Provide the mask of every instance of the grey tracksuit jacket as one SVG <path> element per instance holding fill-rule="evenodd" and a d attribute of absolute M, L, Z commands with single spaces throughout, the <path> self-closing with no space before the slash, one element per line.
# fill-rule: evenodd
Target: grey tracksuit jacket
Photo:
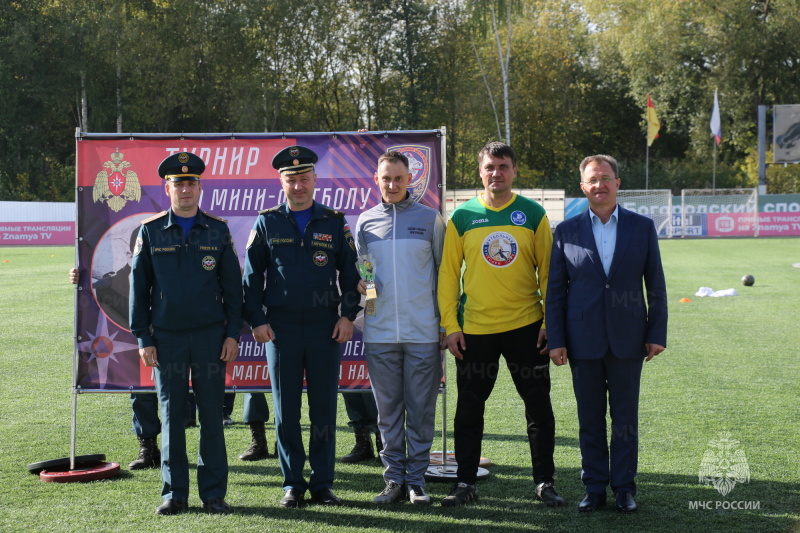
<path fill-rule="evenodd" d="M 421 343 L 438 342 L 440 327 L 436 292 L 438 267 L 441 261 L 446 222 L 438 212 L 430 207 L 415 203 L 410 197 L 395 204 L 381 203 L 360 215 L 356 227 L 356 243 L 359 256 L 370 253 L 375 264 L 375 274 L 378 297 L 375 301 L 375 314 L 364 314 L 364 341 L 372 343 Z"/>

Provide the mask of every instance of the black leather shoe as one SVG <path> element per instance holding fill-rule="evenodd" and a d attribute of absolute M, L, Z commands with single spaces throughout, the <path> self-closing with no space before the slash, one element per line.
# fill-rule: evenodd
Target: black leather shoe
<path fill-rule="evenodd" d="M 311 500 L 318 504 L 330 506 L 338 506 L 343 504 L 340 499 L 334 495 L 330 488 L 325 488 L 317 491 L 311 492 Z"/>
<path fill-rule="evenodd" d="M 284 497 L 280 501 L 280 506 L 288 508 L 295 508 L 299 507 L 304 504 L 304 499 L 305 491 L 303 490 L 293 488 L 286 491 Z"/>
<path fill-rule="evenodd" d="M 606 504 L 606 493 L 601 493 L 587 492 L 579 505 L 579 512 L 591 512 L 596 510 Z"/>
<path fill-rule="evenodd" d="M 225 502 L 223 498 L 214 497 L 216 498 L 210 498 L 202 504 L 205 511 L 212 514 L 229 514 L 233 511 L 230 505 Z"/>
<path fill-rule="evenodd" d="M 188 511 L 188 501 L 171 498 L 166 500 L 156 509 L 155 514 L 158 515 L 174 515 L 184 513 Z"/>
<path fill-rule="evenodd" d="M 631 513 L 637 511 L 638 507 L 634 499 L 633 495 L 629 492 L 620 492 L 616 494 L 616 511 L 624 513 Z"/>

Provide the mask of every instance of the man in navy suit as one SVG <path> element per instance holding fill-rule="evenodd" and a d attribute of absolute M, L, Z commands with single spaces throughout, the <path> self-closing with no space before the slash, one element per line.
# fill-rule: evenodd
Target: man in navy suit
<path fill-rule="evenodd" d="M 550 357 L 556 365 L 564 365 L 569 359 L 578 412 L 582 473 L 586 494 L 579 506 L 579 511 L 590 512 L 605 504 L 607 485 L 614 491 L 617 511 L 632 512 L 638 508 L 635 502 L 638 450 L 638 405 L 642 364 L 666 349 L 667 309 L 666 288 L 655 227 L 652 220 L 620 207 L 615 200 L 620 181 L 616 159 L 606 155 L 586 157 L 581 164 L 581 188 L 590 203 L 587 212 L 562 222 L 556 227 L 551 258 L 549 284 L 546 300 L 546 320 Z M 610 407 L 612 429 L 610 447 L 607 441 L 606 404 Z"/>

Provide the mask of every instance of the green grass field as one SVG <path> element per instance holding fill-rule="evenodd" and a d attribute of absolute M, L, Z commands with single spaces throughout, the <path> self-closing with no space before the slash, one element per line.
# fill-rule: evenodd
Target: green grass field
<path fill-rule="evenodd" d="M 130 472 L 126 464 L 136 456 L 137 442 L 130 430 L 130 410 L 127 394 L 83 394 L 78 397 L 78 454 L 101 453 L 124 466 L 120 476 L 114 480 L 81 484 L 43 483 L 25 469 L 28 463 L 69 455 L 73 340 L 73 290 L 65 276 L 74 259 L 73 248 L 0 248 L 0 376 L 0 530 L 5 532 L 208 531 L 476 531 L 487 532 L 535 530 L 582 531 L 800 531 L 800 408 L 798 311 L 800 277 L 800 239 L 749 239 L 745 240 L 678 240 L 661 242 L 669 290 L 670 332 L 667 351 L 645 365 L 642 383 L 638 513 L 625 517 L 608 508 L 584 517 L 576 509 L 582 493 L 575 407 L 568 368 L 552 368 L 552 399 L 557 419 L 557 488 L 568 501 L 567 508 L 549 509 L 534 501 L 522 406 L 506 371 L 502 373 L 488 406 L 483 454 L 494 462 L 489 479 L 479 483 L 480 502 L 462 508 L 414 507 L 406 503 L 378 509 L 370 500 L 383 486 L 380 463 L 338 466 L 335 492 L 346 501 L 342 508 L 309 507 L 295 511 L 278 507 L 281 478 L 275 458 L 249 465 L 236 459 L 249 443 L 249 429 L 240 422 L 226 429 L 230 467 L 228 499 L 237 511 L 231 516 L 209 516 L 199 511 L 200 502 L 195 493 L 190 500 L 194 512 L 176 517 L 157 517 L 153 513 L 160 500 L 160 476 L 157 470 Z M 724 498 L 714 487 L 698 483 L 701 460 L 711 441 L 727 430 L 745 453 L 751 475 L 749 483 L 739 484 Z M 354 442 L 340 401 L 337 455 L 347 453 Z M 736 288 L 740 296 L 725 298 L 694 298 L 700 285 L 716 289 Z M 450 484 L 428 484 L 436 502 L 449 491 Z M 452 425 L 456 394 L 454 384 L 448 391 L 448 426 Z M 197 428 L 189 429 L 190 459 L 196 458 Z M 740 277 L 749 272 L 757 278 L 754 287 L 742 287 Z M 710 502 L 711 509 L 690 508 L 697 501 Z M 241 399 L 237 399 L 234 419 L 241 421 Z M 694 300 L 690 303 L 678 303 L 683 296 Z M 433 448 L 442 449 L 438 435 Z"/>

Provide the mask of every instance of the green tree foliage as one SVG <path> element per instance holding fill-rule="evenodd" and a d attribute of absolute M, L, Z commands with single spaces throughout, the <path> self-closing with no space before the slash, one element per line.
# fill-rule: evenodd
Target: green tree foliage
<path fill-rule="evenodd" d="M 755 147 L 757 106 L 800 102 L 800 4 L 795 0 L 674 0 L 668 2 L 641 2 L 637 0 L 583 0 L 585 10 L 594 27 L 599 57 L 604 65 L 624 73 L 628 79 L 630 94 L 640 102 L 651 91 L 668 137 L 653 144 L 658 154 L 676 158 L 691 157 L 707 161 L 711 152 L 709 123 L 715 89 L 719 89 L 723 135 L 722 158 L 739 159 Z"/>
<path fill-rule="evenodd" d="M 703 187 L 711 183 L 712 151 L 709 123 L 714 89 L 719 89 L 723 134 L 717 162 L 717 187 L 754 186 L 757 105 L 800 103 L 800 2 L 796 0 L 675 0 L 663 3 L 618 0 L 9 0 L 0 4 L 0 199 L 70 200 L 74 192 L 74 132 L 222 132 L 337 131 L 447 128 L 448 188 L 479 187 L 476 155 L 483 144 L 509 132 L 521 160 L 519 186 L 565 188 L 569 195 L 579 195 L 577 164 L 589 153 L 610 153 L 620 159 L 627 188 L 643 188 L 645 168 L 644 95 L 652 93 L 662 125 L 661 134 L 650 150 L 650 187 L 664 188 Z M 770 192 L 798 190 L 794 169 L 770 168 Z M 505 51 L 511 29 L 507 101 L 497 50 L 498 40 Z M 498 107 L 493 111 L 487 87 Z"/>

